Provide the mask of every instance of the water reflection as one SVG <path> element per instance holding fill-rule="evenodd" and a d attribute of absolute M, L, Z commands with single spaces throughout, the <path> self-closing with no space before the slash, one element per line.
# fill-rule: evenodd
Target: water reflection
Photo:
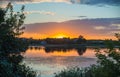
<path fill-rule="evenodd" d="M 69 52 L 74 49 L 75 49 L 75 50 L 79 55 L 83 55 L 84 52 L 85 54 L 86 48 L 87 47 L 75 47 L 77 48 L 69 47 L 46 47 L 45 49 L 46 53 L 55 52 Z"/>
<path fill-rule="evenodd" d="M 29 46 L 29 48 L 27 49 L 34 50 L 32 49 L 39 50 L 43 48 L 40 46 Z"/>
<path fill-rule="evenodd" d="M 41 77 L 54 77 L 53 74 L 54 76 L 53 72 L 54 73 L 68 67 L 76 66 L 83 67 L 90 66 L 88 65 L 95 64 L 96 62 L 96 61 L 94 49 L 90 48 L 82 47 L 84 46 L 80 47 L 59 47 L 61 46 L 57 47 L 59 46 L 53 47 L 54 46 L 50 47 L 36 46 L 33 46 L 29 47 L 29 48 L 24 55 L 25 57 L 25 59 L 24 60 L 27 65 L 31 67 L 36 71 L 39 73 L 37 74 L 41 73 L 42 75 Z M 37 76 L 39 77 L 41 76 Z"/>
<path fill-rule="evenodd" d="M 51 53 L 59 52 L 57 53 L 63 52 L 64 53 L 69 52 L 69 53 L 74 50 L 74 51 L 78 53 L 79 56 L 83 55 L 86 51 L 87 48 L 85 46 L 79 47 L 48 47 L 36 46 L 32 46 L 28 48 L 31 50 L 42 50 L 42 48 L 45 52 L 46 53 L 48 54 Z"/>

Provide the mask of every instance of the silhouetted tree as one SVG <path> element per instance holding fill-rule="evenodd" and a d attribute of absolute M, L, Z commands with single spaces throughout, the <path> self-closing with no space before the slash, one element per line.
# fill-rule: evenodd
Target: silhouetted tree
<path fill-rule="evenodd" d="M 21 9 L 21 12 L 19 12 L 15 13 L 13 10 L 13 6 L 9 3 L 6 9 L 0 9 L 0 70 L 1 68 L 0 73 L 0 77 L 35 77 L 35 72 L 33 71 L 28 67 L 21 63 L 21 62 L 23 58 L 23 55 L 22 57 L 21 52 L 25 52 L 25 50 L 26 50 L 28 46 L 27 42 L 23 39 L 19 38 L 19 34 L 20 35 L 23 33 L 24 27 L 22 26 L 24 22 L 25 17 L 24 12 L 24 5 Z"/>
<path fill-rule="evenodd" d="M 86 43 L 86 39 L 81 35 L 80 35 L 77 40 L 76 43 L 81 44 L 82 44 Z"/>

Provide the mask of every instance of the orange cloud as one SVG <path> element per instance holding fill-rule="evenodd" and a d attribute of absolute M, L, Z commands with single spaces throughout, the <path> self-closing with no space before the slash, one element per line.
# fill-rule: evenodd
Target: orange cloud
<path fill-rule="evenodd" d="M 57 22 L 40 23 L 28 24 L 24 25 L 26 26 L 25 33 L 23 36 L 27 37 L 40 38 L 48 38 L 46 37 L 54 38 L 52 37 L 56 38 L 60 38 L 65 37 L 75 38 L 79 36 L 79 35 L 83 35 L 86 39 L 115 39 L 113 31 L 114 32 L 118 32 L 119 30 L 119 24 L 120 18 L 104 18 L 100 19 L 90 19 L 76 20 L 72 20 L 64 22 L 57 23 Z"/>

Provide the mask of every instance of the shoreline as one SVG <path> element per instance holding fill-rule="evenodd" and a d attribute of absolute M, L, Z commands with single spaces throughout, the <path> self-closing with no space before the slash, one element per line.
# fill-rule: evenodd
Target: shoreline
<path fill-rule="evenodd" d="M 76 47 L 81 48 L 81 47 L 94 48 L 107 48 L 107 46 L 105 45 L 90 45 L 78 44 L 68 44 L 70 45 L 66 44 L 59 44 L 61 45 L 57 44 L 48 44 L 46 45 L 29 45 L 29 47 L 41 47 L 39 46 L 48 47 Z M 120 46 L 114 46 L 114 48 L 119 48 Z"/>

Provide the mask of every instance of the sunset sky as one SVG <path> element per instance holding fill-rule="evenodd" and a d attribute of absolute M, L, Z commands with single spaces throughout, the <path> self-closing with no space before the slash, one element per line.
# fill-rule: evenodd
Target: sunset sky
<path fill-rule="evenodd" d="M 24 37 L 30 38 L 31 37 L 37 39 L 41 38 L 45 38 L 49 37 L 56 38 L 69 37 L 74 38 L 80 36 L 78 35 L 82 35 L 87 39 L 106 39 L 108 38 L 115 39 L 114 34 L 114 33 L 118 33 L 120 30 L 120 0 L 0 0 L 0 6 L 4 8 L 8 2 L 12 2 L 14 6 L 15 11 L 19 11 L 21 5 L 25 5 L 25 15 L 26 13 L 25 28 L 26 26 L 25 33 L 21 36 Z"/>

